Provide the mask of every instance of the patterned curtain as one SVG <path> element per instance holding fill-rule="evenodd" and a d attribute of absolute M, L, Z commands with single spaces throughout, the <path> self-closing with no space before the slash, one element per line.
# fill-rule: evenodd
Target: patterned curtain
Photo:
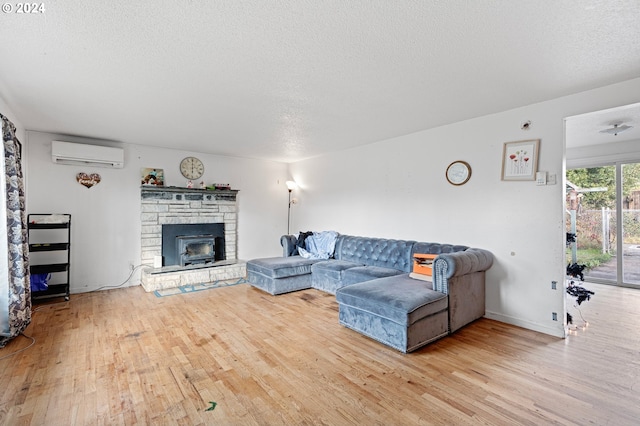
<path fill-rule="evenodd" d="M 24 331 L 31 321 L 31 295 L 29 275 L 27 232 L 27 221 L 25 207 L 24 185 L 21 162 L 21 145 L 15 135 L 15 126 L 4 116 L 0 113 L 4 154 L 4 167 L 0 169 L 0 313 L 0 347 L 4 347 L 10 340 Z"/>

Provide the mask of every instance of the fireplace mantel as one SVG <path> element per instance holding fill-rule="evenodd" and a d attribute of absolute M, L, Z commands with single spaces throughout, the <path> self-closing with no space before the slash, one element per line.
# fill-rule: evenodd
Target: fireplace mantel
<path fill-rule="evenodd" d="M 245 277 L 244 262 L 237 261 L 237 211 L 236 200 L 239 190 L 212 190 L 188 188 L 170 187 L 141 186 L 141 263 L 147 266 L 143 274 L 142 284 L 147 291 L 155 290 L 197 281 L 221 279 L 216 277 L 216 273 L 223 275 L 224 279 Z M 163 268 L 154 268 L 154 260 L 162 254 L 162 226 L 169 224 L 206 224 L 208 223 L 224 223 L 224 234 L 225 260 L 224 265 L 217 264 L 207 268 L 198 268 L 197 272 L 188 267 L 183 271 L 167 271 Z M 238 276 L 229 277 L 229 274 Z"/>
<path fill-rule="evenodd" d="M 149 185 L 141 186 L 142 198 L 163 199 L 172 199 L 174 194 L 188 194 L 190 198 L 201 196 L 201 199 L 209 200 L 232 201 L 236 202 L 236 196 L 239 191 L 230 189 L 226 190 L 213 190 L 203 189 L 185 188 L 172 186 L 168 187 L 162 187 Z"/>

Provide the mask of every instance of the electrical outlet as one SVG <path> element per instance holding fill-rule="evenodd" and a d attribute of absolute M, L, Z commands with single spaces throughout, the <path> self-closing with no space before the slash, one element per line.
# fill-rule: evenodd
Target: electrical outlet
<path fill-rule="evenodd" d="M 548 176 L 547 185 L 555 185 L 557 182 L 557 178 L 556 174 L 549 174 Z"/>
<path fill-rule="evenodd" d="M 553 321 L 557 321 L 558 320 L 557 318 L 557 314 L 556 312 L 552 312 L 552 319 Z"/>
<path fill-rule="evenodd" d="M 557 283 L 556 281 L 552 281 L 551 284 L 551 286 L 552 290 L 556 290 L 557 288 Z"/>

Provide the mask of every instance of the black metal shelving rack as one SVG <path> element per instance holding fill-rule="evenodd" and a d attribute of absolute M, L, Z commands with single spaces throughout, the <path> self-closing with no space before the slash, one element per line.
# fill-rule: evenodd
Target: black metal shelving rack
<path fill-rule="evenodd" d="M 49 284 L 47 290 L 39 291 L 32 291 L 32 300 L 35 301 L 42 299 L 61 297 L 68 301 L 70 298 L 70 271 L 71 237 L 71 214 L 61 214 L 55 216 L 62 216 L 66 221 L 53 223 L 41 222 L 35 218 L 44 218 L 53 214 L 28 214 L 28 220 L 29 242 L 29 250 L 31 253 L 38 252 L 61 252 L 66 251 L 66 262 L 41 264 L 30 264 L 30 274 L 64 273 L 63 282 L 59 282 L 54 284 Z M 32 242 L 32 231 L 39 230 L 51 230 L 54 229 L 66 229 L 66 241 L 60 242 L 39 242 Z"/>

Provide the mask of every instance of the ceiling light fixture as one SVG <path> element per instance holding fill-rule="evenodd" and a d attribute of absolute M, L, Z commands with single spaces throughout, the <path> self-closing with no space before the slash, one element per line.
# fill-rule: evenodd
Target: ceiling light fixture
<path fill-rule="evenodd" d="M 600 133 L 611 134 L 615 136 L 619 135 L 618 134 L 628 130 L 632 128 L 632 126 L 621 124 L 616 123 L 615 125 L 614 123 L 612 128 L 605 129 L 600 131 Z"/>

